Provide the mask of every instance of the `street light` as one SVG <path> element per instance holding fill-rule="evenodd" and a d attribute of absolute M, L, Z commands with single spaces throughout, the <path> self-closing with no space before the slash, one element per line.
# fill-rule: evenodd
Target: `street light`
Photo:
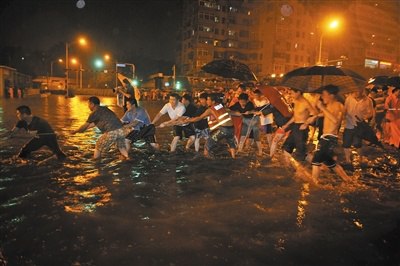
<path fill-rule="evenodd" d="M 82 88 L 82 65 L 79 61 L 79 69 L 78 71 L 77 69 L 76 79 L 76 83 L 78 83 L 78 72 L 79 70 L 79 86 L 81 90 Z M 76 65 L 77 63 L 78 65 L 78 60 L 74 58 L 72 60 L 71 58 L 71 63 Z"/>
<path fill-rule="evenodd" d="M 86 40 L 87 39 L 81 38 L 79 40 L 72 43 L 71 44 L 67 43 L 66 42 L 65 48 L 66 58 L 65 56 L 66 64 L 66 81 L 65 85 L 66 89 L 66 97 L 68 97 L 69 93 L 68 81 L 69 79 L 69 60 L 68 56 L 69 50 L 69 46 L 76 43 L 77 42 L 82 46 L 86 46 L 87 43 Z"/>
<path fill-rule="evenodd" d="M 50 78 L 51 77 L 53 76 L 53 63 L 56 61 L 51 61 Z M 61 59 L 56 60 L 60 63 L 63 63 L 63 60 Z"/>
<path fill-rule="evenodd" d="M 321 30 L 321 33 L 319 43 L 319 51 L 317 65 L 322 65 L 321 57 L 322 55 L 322 46 L 323 38 L 325 31 L 323 30 Z M 334 20 L 329 23 L 328 28 L 330 30 L 336 29 L 339 25 L 339 21 L 338 20 Z"/>

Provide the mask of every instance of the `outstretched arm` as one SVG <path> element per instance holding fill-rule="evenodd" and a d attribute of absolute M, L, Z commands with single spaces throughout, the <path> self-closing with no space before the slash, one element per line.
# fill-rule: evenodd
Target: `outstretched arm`
<path fill-rule="evenodd" d="M 93 123 L 89 123 L 87 122 L 85 123 L 76 130 L 75 130 L 71 132 L 72 134 L 81 133 L 85 132 L 87 129 L 95 127 L 95 124 Z"/>
<path fill-rule="evenodd" d="M 154 118 L 152 122 L 150 123 L 155 124 L 156 124 L 163 114 L 162 114 L 159 112 Z"/>

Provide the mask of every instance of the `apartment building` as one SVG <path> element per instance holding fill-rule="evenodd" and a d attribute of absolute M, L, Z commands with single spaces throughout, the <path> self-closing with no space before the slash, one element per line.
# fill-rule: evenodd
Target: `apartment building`
<path fill-rule="evenodd" d="M 235 59 L 247 64 L 260 79 L 278 76 L 298 67 L 313 65 L 319 60 L 324 64 L 333 64 L 340 63 L 366 74 L 380 73 L 381 70 L 395 74 L 399 71 L 399 1 L 345 1 L 337 6 L 338 1 L 325 1 L 291 0 L 286 1 L 276 0 L 191 0 L 183 2 L 183 12 L 179 43 L 177 63 L 179 74 L 189 76 L 210 76 L 200 70 L 203 65 L 215 59 Z M 325 22 L 332 14 L 339 15 L 341 22 L 338 32 L 327 33 Z"/>

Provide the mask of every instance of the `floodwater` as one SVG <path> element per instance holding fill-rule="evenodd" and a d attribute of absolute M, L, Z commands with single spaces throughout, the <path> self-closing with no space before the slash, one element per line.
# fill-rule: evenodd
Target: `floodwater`
<path fill-rule="evenodd" d="M 35 96 L 23 99 L 0 99 L 0 250 L 9 265 L 310 265 L 400 265 L 400 188 L 399 153 L 391 149 L 384 151 L 366 146 L 369 164 L 362 167 L 355 161 L 353 174 L 359 177 L 359 186 L 344 186 L 336 176 L 324 171 L 320 182 L 333 185 L 333 189 L 324 189 L 311 185 L 301 177 L 303 173 L 283 167 L 281 152 L 273 159 L 256 157 L 254 152 L 232 160 L 222 147 L 215 160 L 195 157 L 193 153 L 179 152 L 173 156 L 167 152 L 172 133 L 169 127 L 156 132 L 163 151 L 156 153 L 141 143 L 132 148 L 130 161 L 120 161 L 116 149 L 112 150 L 98 163 L 91 160 L 94 144 L 99 134 L 95 129 L 82 134 L 70 135 L 71 130 L 75 129 L 85 121 L 89 113 L 85 97 L 80 96 L 68 99 L 53 95 L 46 98 Z M 15 106 L 28 104 L 35 114 L 48 120 L 58 134 L 61 147 L 70 158 L 61 163 L 54 159 L 45 160 L 51 155 L 46 148 L 34 153 L 32 161 L 25 164 L 16 163 L 10 159 L 29 138 L 24 137 L 8 139 L 3 134 L 16 123 Z M 162 102 L 143 102 L 152 118 L 162 106 Z M 115 106 L 115 98 L 101 98 L 102 102 L 122 116 L 122 110 Z M 306 171 L 310 171 L 309 165 L 304 165 Z"/>

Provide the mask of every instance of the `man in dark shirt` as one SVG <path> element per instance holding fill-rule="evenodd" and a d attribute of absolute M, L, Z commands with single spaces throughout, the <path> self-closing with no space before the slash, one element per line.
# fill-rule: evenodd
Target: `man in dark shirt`
<path fill-rule="evenodd" d="M 60 150 L 55 133 L 47 121 L 39 117 L 32 115 L 29 107 L 24 105 L 17 107 L 16 111 L 19 121 L 13 129 L 10 137 L 16 132 L 23 128 L 29 133 L 34 134 L 34 138 L 24 145 L 20 152 L 19 151 L 18 157 L 25 158 L 29 156 L 31 152 L 37 150 L 43 146 L 49 147 L 52 152 L 56 155 L 58 159 L 65 159 L 66 155 Z"/>
<path fill-rule="evenodd" d="M 195 143 L 195 151 L 198 152 L 200 148 L 200 139 L 203 138 L 206 140 L 209 138 L 210 134 L 210 130 L 208 125 L 208 121 L 207 119 L 203 119 L 199 121 L 194 123 L 196 136 Z M 194 117 L 200 116 L 201 115 L 208 109 L 207 100 L 208 94 L 206 93 L 201 93 L 199 97 L 199 100 L 200 104 L 197 109 L 196 113 Z"/>
<path fill-rule="evenodd" d="M 125 132 L 123 128 L 122 123 L 118 117 L 111 110 L 104 106 L 100 106 L 100 101 L 98 97 L 93 96 L 88 99 L 88 108 L 92 111 L 87 120 L 79 129 L 73 131 L 72 134 L 81 133 L 85 131 L 90 128 L 96 127 L 103 133 L 101 137 L 97 140 L 95 149 L 94 154 L 94 159 L 100 158 L 102 152 L 109 149 L 113 143 L 116 143 L 119 150 L 124 159 L 129 159 L 127 148 L 125 142 Z"/>
<path fill-rule="evenodd" d="M 189 149 L 194 142 L 195 140 L 195 129 L 193 123 L 184 123 L 186 124 L 176 125 L 174 127 L 175 132 L 177 137 L 178 135 L 182 140 L 184 134 L 187 139 L 188 137 L 187 145 L 186 143 L 185 150 L 189 150 Z M 196 106 L 192 103 L 192 98 L 190 95 L 186 94 L 182 96 L 182 100 L 181 101 L 184 105 L 186 109 L 185 113 L 181 116 L 184 117 L 195 117 L 197 110 Z"/>
<path fill-rule="evenodd" d="M 247 137 L 249 137 L 251 130 L 253 133 L 253 137 L 256 143 L 258 151 L 257 155 L 262 155 L 262 145 L 260 139 L 260 134 L 258 124 L 259 126 L 259 117 L 254 115 L 256 109 L 253 103 L 249 101 L 249 97 L 247 93 L 242 93 L 238 96 L 239 101 L 230 107 L 230 108 L 234 115 L 242 115 L 242 126 L 239 143 L 238 152 L 242 151 Z"/>

